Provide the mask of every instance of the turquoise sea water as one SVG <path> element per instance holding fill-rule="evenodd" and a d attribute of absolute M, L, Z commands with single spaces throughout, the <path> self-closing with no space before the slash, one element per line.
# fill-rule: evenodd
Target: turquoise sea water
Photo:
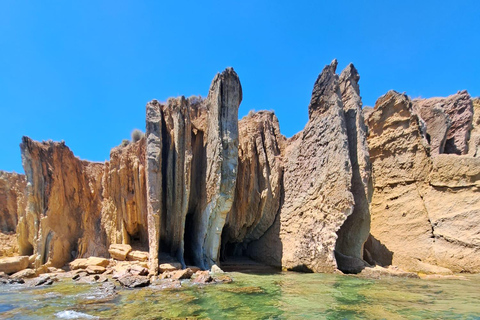
<path fill-rule="evenodd" d="M 289 272 L 270 274 L 251 274 L 232 272 L 233 283 L 204 286 L 183 282 L 181 288 L 162 290 L 149 287 L 138 289 L 118 289 L 118 295 L 106 296 L 98 290 L 101 284 L 79 284 L 70 280 L 57 282 L 51 286 L 39 288 L 30 288 L 20 285 L 0 286 L 0 318 L 5 319 L 267 319 L 480 319 L 480 275 L 466 275 L 467 280 L 429 280 L 396 278 L 374 279 L 365 279 L 349 276 L 322 274 L 305 274 Z"/>

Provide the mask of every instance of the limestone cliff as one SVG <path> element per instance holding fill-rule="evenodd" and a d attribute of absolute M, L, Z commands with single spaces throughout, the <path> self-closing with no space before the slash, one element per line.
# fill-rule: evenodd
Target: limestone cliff
<path fill-rule="evenodd" d="M 242 97 L 240 81 L 233 69 L 229 68 L 213 79 L 208 96 L 205 100 L 179 98 L 169 100 L 166 105 L 153 101 L 147 105 L 147 182 L 150 253 L 150 271 L 157 272 L 159 252 L 167 252 L 175 256 L 185 266 L 185 260 L 202 268 L 208 268 L 219 261 L 221 235 L 226 217 L 232 206 L 236 182 L 238 161 L 238 110 Z"/>
<path fill-rule="evenodd" d="M 309 120 L 303 131 L 288 140 L 283 160 L 284 166 L 283 186 L 284 196 L 279 214 L 274 224 L 261 239 L 251 244 L 250 255 L 259 260 L 294 270 L 320 272 L 333 272 L 337 266 L 334 254 L 337 237 L 336 233 L 354 209 L 354 198 L 351 190 L 352 174 L 347 133 L 347 126 L 339 83 L 339 77 L 335 73 L 337 64 L 336 60 L 323 69 L 314 86 L 309 107 Z"/>
<path fill-rule="evenodd" d="M 104 167 L 103 163 L 94 163 L 78 160 L 64 143 L 45 142 L 40 144 L 24 136 L 21 143 L 22 160 L 27 179 L 27 206 L 25 214 L 20 217 L 17 229 L 19 236 L 19 248 L 22 255 L 37 254 L 36 266 L 43 264 L 59 267 L 77 257 L 106 255 L 105 234 L 101 230 L 101 196 L 102 190 L 101 183 Z"/>
<path fill-rule="evenodd" d="M 249 243 L 260 238 L 272 225 L 278 212 L 281 200 L 283 180 L 283 168 L 281 156 L 285 146 L 285 139 L 280 133 L 279 122 L 273 112 L 261 111 L 250 114 L 239 121 L 239 159 L 237 179 L 234 202 L 231 210 L 228 215 L 223 233 L 222 242 L 225 256 L 232 255 L 245 255 Z"/>
<path fill-rule="evenodd" d="M 64 143 L 36 142 L 26 137 L 22 139 L 21 150 L 25 176 L 0 173 L 0 229 L 3 242 L 18 238 L 18 249 L 11 245 L 8 254 L 34 255 L 36 267 L 43 265 L 59 267 L 76 258 L 92 256 L 109 257 L 108 247 L 149 250 L 149 272 L 157 273 L 161 262 L 175 258 L 184 266 L 193 265 L 206 269 L 233 255 L 245 255 L 262 262 L 287 269 L 312 272 L 332 272 L 336 269 L 356 273 L 370 264 L 397 265 L 406 270 L 424 272 L 479 272 L 480 234 L 480 160 L 478 151 L 480 143 L 480 99 L 471 99 L 466 90 L 445 98 L 411 100 L 407 95 L 391 91 L 379 98 L 374 108 L 362 108 L 358 71 L 351 63 L 338 75 L 336 59 L 324 68 L 314 85 L 308 110 L 309 120 L 302 131 L 288 139 L 281 135 L 278 120 L 272 112 L 253 112 L 238 122 L 238 109 L 242 99 L 242 88 L 237 74 L 230 68 L 215 76 L 206 99 L 191 97 L 170 98 L 165 104 L 154 100 L 146 105 L 146 136 L 138 141 L 113 148 L 108 162 L 97 163 L 79 160 Z M 118 253 L 122 260 L 127 258 L 128 252 Z"/>
<path fill-rule="evenodd" d="M 371 232 L 372 236 L 366 249 L 372 254 L 372 258 L 381 264 L 394 264 L 411 271 L 434 272 L 459 271 L 476 272 L 480 271 L 478 261 L 480 228 L 479 207 L 480 196 L 477 190 L 478 178 L 478 158 L 453 154 L 442 154 L 442 140 L 450 141 L 450 147 L 445 146 L 445 153 L 465 153 L 469 131 L 465 128 L 471 127 L 470 101 L 465 99 L 466 92 L 461 92 L 459 97 L 452 96 L 446 99 L 450 108 L 444 108 L 444 99 L 423 100 L 419 107 L 430 109 L 425 112 L 415 107 L 407 96 L 391 91 L 377 101 L 375 109 L 368 119 L 369 134 L 368 139 L 374 179 L 374 192 L 371 204 Z M 439 119 L 446 119 L 446 113 L 451 121 L 451 126 L 439 126 Z M 456 110 L 465 117 L 452 116 L 451 110 Z M 424 117 L 424 123 L 417 117 L 416 112 Z M 430 149 L 434 150 L 430 156 Z"/>
<path fill-rule="evenodd" d="M 107 248 L 112 244 L 131 244 L 143 249 L 147 249 L 148 238 L 147 221 L 146 190 L 145 162 L 146 142 L 145 138 L 143 138 L 134 143 L 130 143 L 126 146 L 118 146 L 111 150 L 110 157 L 110 161 L 105 163 L 103 175 L 101 180 L 102 186 L 101 223 L 101 227 L 105 231 L 107 238 L 106 246 Z"/>
<path fill-rule="evenodd" d="M 18 221 L 18 216 L 23 214 L 26 206 L 25 192 L 26 184 L 26 180 L 25 175 L 0 171 L 0 232 L 6 233 L 9 232 L 15 232 Z"/>
<path fill-rule="evenodd" d="M 15 232 L 16 232 L 18 220 L 18 216 L 24 215 L 26 204 L 25 190 L 26 186 L 26 179 L 24 175 L 0 171 L 0 257 L 18 254 L 18 246 Z"/>

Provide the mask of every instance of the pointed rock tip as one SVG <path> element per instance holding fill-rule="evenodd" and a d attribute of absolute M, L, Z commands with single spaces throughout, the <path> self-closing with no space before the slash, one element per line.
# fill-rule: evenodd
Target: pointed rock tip
<path fill-rule="evenodd" d="M 335 57 L 335 60 L 334 58 L 330 64 L 331 69 L 332 67 L 334 74 L 336 71 L 336 70 L 338 63 L 337 59 Z"/>

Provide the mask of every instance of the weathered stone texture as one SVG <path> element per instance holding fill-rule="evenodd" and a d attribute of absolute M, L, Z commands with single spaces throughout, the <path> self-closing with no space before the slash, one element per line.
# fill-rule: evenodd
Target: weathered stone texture
<path fill-rule="evenodd" d="M 467 91 L 461 91 L 456 94 L 445 98 L 417 99 L 413 101 L 413 110 L 427 125 L 426 131 L 433 155 L 441 153 L 464 155 L 468 153 L 468 143 L 472 126 L 473 114 L 473 105 L 470 96 Z"/>
<path fill-rule="evenodd" d="M 468 156 L 479 157 L 480 155 L 480 98 L 472 99 L 472 103 L 474 111 L 473 119 L 472 124 L 473 127 L 470 133 L 470 137 L 468 151 Z"/>
<path fill-rule="evenodd" d="M 379 244 L 385 246 L 385 252 L 391 252 L 391 263 L 409 271 L 436 272 L 448 268 L 454 271 L 479 272 L 479 238 L 480 232 L 479 197 L 477 188 L 479 175 L 477 158 L 452 154 L 438 154 L 433 157 L 429 156 L 427 141 L 422 136 L 422 128 L 409 100 L 406 96 L 393 92 L 389 92 L 378 100 L 374 111 L 368 119 L 369 133 L 368 139 L 374 179 L 374 192 L 371 204 L 371 234 Z M 464 136 L 468 136 L 468 134 L 452 135 L 457 150 L 466 151 Z M 372 256 L 373 260 L 384 260 L 373 247 L 368 246 L 367 250 Z M 450 106 L 459 106 L 465 99 L 451 98 Z M 436 127 L 436 121 L 425 121 L 427 134 L 430 125 Z M 455 118 L 449 115 L 453 119 L 451 127 L 456 128 L 458 134 L 462 127 L 455 124 Z M 468 112 L 468 103 L 464 103 L 463 111 Z M 463 121 L 463 126 L 469 127 L 468 121 Z M 462 97 L 467 93 L 461 92 Z"/>
<path fill-rule="evenodd" d="M 195 264 L 203 268 L 208 268 L 218 260 L 221 241 L 221 234 L 227 215 L 233 203 L 238 161 L 238 107 L 242 98 L 240 81 L 233 69 L 229 68 L 214 78 L 206 100 L 178 98 L 169 100 L 166 105 L 153 101 L 147 105 L 147 182 L 150 249 L 150 271 L 155 273 L 158 268 L 158 253 L 162 251 L 171 253 L 185 266 L 185 255 Z M 188 238 L 188 248 L 185 248 L 185 238 Z"/>
<path fill-rule="evenodd" d="M 11 232 L 15 232 L 16 230 L 19 215 L 23 215 L 26 205 L 25 188 L 26 190 L 26 180 L 25 175 L 0 171 L 0 232 L 6 233 Z"/>
<path fill-rule="evenodd" d="M 338 239 L 336 243 L 336 250 L 344 255 L 359 259 L 363 259 L 363 246 L 369 235 L 370 227 L 370 221 L 369 202 L 371 195 L 371 172 L 369 154 L 366 138 L 366 127 L 364 121 L 362 110 L 362 104 L 358 82 L 360 77 L 353 64 L 349 64 L 342 72 L 339 79 L 340 89 L 344 108 L 349 149 L 349 153 L 352 170 L 352 184 L 351 191 L 354 197 L 355 206 L 352 213 L 347 219 L 338 232 Z"/>
<path fill-rule="evenodd" d="M 337 237 L 336 233 L 346 219 L 353 211 L 354 201 L 351 191 L 352 172 L 350 163 L 346 124 L 338 78 L 335 72 L 337 63 L 335 59 L 332 64 L 325 67 L 315 83 L 309 108 L 309 120 L 304 130 L 289 140 L 285 151 L 284 166 L 284 200 L 281 207 L 279 217 L 263 237 L 251 245 L 250 254 L 257 259 L 281 266 L 288 269 L 319 272 L 331 272 L 337 267 L 334 255 L 335 244 Z"/>
<path fill-rule="evenodd" d="M 228 215 L 223 234 L 223 242 L 226 255 L 233 255 L 244 254 L 248 244 L 252 241 L 260 238 L 273 223 L 280 207 L 283 177 L 283 168 L 281 156 L 286 140 L 280 133 L 279 122 L 273 112 L 262 111 L 250 114 L 239 121 L 239 162 L 234 202 L 231 210 Z"/>
<path fill-rule="evenodd" d="M 147 221 L 146 188 L 145 165 L 146 141 L 144 137 L 138 141 L 127 145 L 113 148 L 110 154 L 110 161 L 105 163 L 103 176 L 101 181 L 103 189 L 102 195 L 101 214 L 102 227 L 107 235 L 107 248 L 111 244 L 134 244 L 141 247 L 147 247 L 148 240 Z"/>
<path fill-rule="evenodd" d="M 105 234 L 101 230 L 101 180 L 104 165 L 100 163 L 93 163 L 82 161 L 75 157 L 68 147 L 63 143 L 46 142 L 40 143 L 24 137 L 21 144 L 22 160 L 27 178 L 27 190 L 28 204 L 25 215 L 20 217 L 18 226 L 20 253 L 25 254 L 36 253 L 37 257 L 36 266 L 45 265 L 59 267 L 76 257 L 108 254 L 105 245 Z"/>

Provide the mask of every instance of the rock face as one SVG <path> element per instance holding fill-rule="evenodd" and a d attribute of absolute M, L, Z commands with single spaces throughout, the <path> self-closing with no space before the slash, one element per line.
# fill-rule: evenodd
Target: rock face
<path fill-rule="evenodd" d="M 141 272 L 123 278 L 124 285 L 132 287 L 149 283 L 148 273 L 167 271 L 179 278 L 190 277 L 193 269 L 222 270 L 215 265 L 232 256 L 247 256 L 267 264 L 298 271 L 358 273 L 372 265 L 396 265 L 407 271 L 431 273 L 480 272 L 480 160 L 478 151 L 480 144 L 480 99 L 471 99 L 466 90 L 445 98 L 410 100 L 406 95 L 391 91 L 379 98 L 374 108 L 362 108 L 358 73 L 352 63 L 337 76 L 335 60 L 325 67 L 314 84 L 309 109 L 309 120 L 303 131 L 289 139 L 281 135 L 278 120 L 272 112 L 253 112 L 238 122 L 238 108 L 242 99 L 242 88 L 237 74 L 230 68 L 214 77 L 207 99 L 178 97 L 163 103 L 153 100 L 146 106 L 146 137 L 112 149 L 108 163 L 94 163 L 77 159 L 64 143 L 36 142 L 24 136 L 21 143 L 22 160 L 26 175 L 0 173 L 0 255 L 22 255 L 14 270 L 35 266 L 34 272 L 64 265 L 69 261 L 72 269 L 90 267 L 89 273 L 100 273 L 110 263 L 141 266 Z M 18 248 L 10 244 L 18 236 Z M 115 262 L 108 257 L 134 262 Z M 201 282 L 213 281 L 206 277 Z"/>
<path fill-rule="evenodd" d="M 431 145 L 431 150 L 433 155 L 441 153 L 464 155 L 468 153 L 468 143 L 472 126 L 473 114 L 473 105 L 470 96 L 467 91 L 461 91 L 446 98 L 417 99 L 413 101 L 413 110 L 426 124 L 426 138 Z"/>
<path fill-rule="evenodd" d="M 24 175 L 0 171 L 0 257 L 8 257 L 18 254 L 18 248 L 16 232 L 18 221 L 18 216 L 21 216 L 25 214 L 26 202 L 25 192 L 26 186 L 26 179 Z"/>
<path fill-rule="evenodd" d="M 185 266 L 185 259 L 203 268 L 208 268 L 218 261 L 222 230 L 233 201 L 237 173 L 238 157 L 238 108 L 242 98 L 240 81 L 233 69 L 227 69 L 213 79 L 207 100 L 189 99 L 169 99 L 166 105 L 153 101 L 147 105 L 147 180 L 150 262 L 150 272 L 156 272 L 158 268 L 158 252 L 163 251 L 174 255 Z"/>
<path fill-rule="evenodd" d="M 479 195 L 477 189 L 479 176 L 477 158 L 452 154 L 439 154 L 442 148 L 437 143 L 438 149 L 430 158 L 428 141 L 421 132 L 440 132 L 429 129 L 429 124 L 437 129 L 438 122 L 426 119 L 426 131 L 421 129 L 421 121 L 416 115 L 411 102 L 407 96 L 391 91 L 377 101 L 375 109 L 368 119 L 369 134 L 368 139 L 374 179 L 374 192 L 371 204 L 371 238 L 366 247 L 373 260 L 382 264 L 395 264 L 408 271 L 438 272 L 439 267 L 448 268 L 454 271 L 479 272 L 479 239 L 480 234 Z M 451 127 L 447 132 L 447 139 L 458 150 L 463 153 L 467 151 L 465 137 L 468 133 L 454 134 L 463 131 L 449 111 L 453 108 L 444 108 L 452 121 Z M 468 114 L 468 102 L 459 114 Z M 459 102 L 449 104 L 456 107 L 465 101 L 459 98 Z M 469 127 L 469 121 L 463 121 L 463 126 Z M 454 149 L 448 149 L 446 143 L 445 152 Z M 433 147 L 433 134 L 430 141 Z M 457 128 L 452 133 L 451 128 Z M 462 97 L 467 93 L 461 92 Z"/>
<path fill-rule="evenodd" d="M 480 156 L 480 102 L 480 98 L 474 98 L 476 99 L 472 99 L 473 108 L 474 110 L 474 114 L 472 123 L 473 127 L 471 132 L 470 133 L 469 147 L 468 150 L 469 150 L 468 155 L 473 157 L 477 157 Z"/>
<path fill-rule="evenodd" d="M 337 63 L 335 59 L 331 65 L 326 66 L 315 83 L 309 108 L 309 120 L 304 130 L 289 140 L 285 150 L 283 188 L 284 186 L 284 197 L 279 215 L 274 224 L 262 238 L 252 244 L 249 249 L 251 256 L 259 260 L 294 270 L 320 272 L 331 272 L 337 267 L 334 255 L 334 251 L 337 237 L 336 233 L 353 210 L 354 200 L 351 190 L 352 173 L 347 135 L 347 128 L 338 77 L 335 73 Z"/>
<path fill-rule="evenodd" d="M 26 205 L 25 191 L 26 185 L 26 179 L 24 175 L 0 171 L 0 232 L 4 233 L 15 232 L 18 221 L 18 215 L 23 215 Z"/>
<path fill-rule="evenodd" d="M 146 143 L 145 137 L 134 143 L 131 143 L 124 147 L 120 146 L 113 149 L 110 154 L 110 161 L 105 163 L 102 181 L 101 224 L 106 233 L 107 239 L 106 247 L 108 248 L 111 244 L 131 244 L 146 249 L 148 242 L 148 234 L 147 219 L 145 161 Z"/>
<path fill-rule="evenodd" d="M 352 213 L 347 219 L 337 233 L 338 237 L 336 244 L 336 251 L 344 255 L 359 259 L 363 259 L 363 246 L 369 235 L 370 227 L 370 218 L 369 203 L 371 196 L 372 186 L 369 153 L 366 137 L 366 127 L 364 121 L 362 110 L 362 104 L 358 82 L 360 77 L 353 64 L 349 64 L 342 72 L 339 79 L 347 130 L 350 160 L 352 168 L 352 184 L 351 191 L 354 197 L 355 205 Z"/>
<path fill-rule="evenodd" d="M 259 239 L 274 222 L 280 206 L 282 190 L 283 168 L 281 157 L 286 139 L 281 135 L 278 120 L 272 112 L 263 111 L 250 114 L 239 121 L 239 161 L 234 203 L 228 217 L 223 231 L 222 242 L 225 255 L 241 255 L 246 253 L 247 246 L 251 241 Z"/>
<path fill-rule="evenodd" d="M 101 184 L 104 165 L 100 163 L 93 163 L 82 161 L 75 157 L 68 147 L 63 143 L 46 142 L 40 143 L 24 137 L 21 144 L 22 160 L 27 178 L 27 191 L 28 205 L 24 216 L 19 217 L 19 245 L 20 253 L 30 255 L 35 253 L 37 257 L 36 266 L 43 264 L 49 266 L 60 267 L 76 257 L 89 256 L 100 256 L 108 254 L 105 245 L 105 233 L 101 231 L 101 196 L 102 188 Z"/>

